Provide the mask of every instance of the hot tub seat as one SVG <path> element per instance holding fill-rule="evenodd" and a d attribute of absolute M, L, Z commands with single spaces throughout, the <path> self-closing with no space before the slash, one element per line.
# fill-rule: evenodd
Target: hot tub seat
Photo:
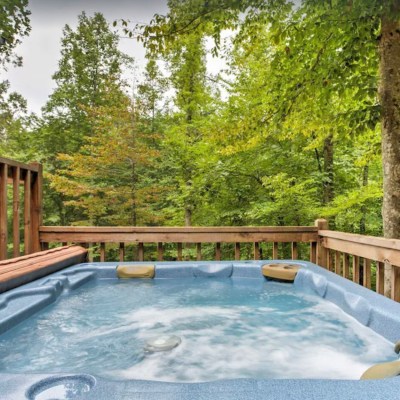
<path fill-rule="evenodd" d="M 264 277 L 270 278 L 292 282 L 294 281 L 300 266 L 295 264 L 283 263 L 277 264 L 267 264 L 262 266 L 262 273 Z"/>
<path fill-rule="evenodd" d="M 374 365 L 368 369 L 364 372 L 360 379 L 362 380 L 379 379 L 391 378 L 400 375 L 400 361 L 391 361 L 393 362 L 382 363 Z"/>

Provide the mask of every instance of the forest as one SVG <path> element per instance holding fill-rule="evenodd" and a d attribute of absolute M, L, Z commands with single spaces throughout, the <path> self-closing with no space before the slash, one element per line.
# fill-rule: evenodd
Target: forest
<path fill-rule="evenodd" d="M 398 188 L 400 176 L 390 177 L 399 158 L 400 94 L 400 8 L 398 0 L 306 0 L 295 2 L 280 0 L 168 0 L 168 15 L 155 15 L 151 22 L 134 26 L 126 19 L 107 21 L 101 13 L 79 15 L 77 27 L 64 26 L 58 68 L 52 76 L 55 88 L 39 116 L 28 112 L 25 99 L 0 78 L 0 156 L 27 162 L 37 161 L 43 164 L 45 181 L 45 225 L 97 225 L 170 226 L 312 225 L 316 218 L 328 218 L 331 229 L 359 233 L 400 237 L 400 206 Z M 0 69 L 17 68 L 22 63 L 15 46 L 30 33 L 28 0 L 8 0 L 3 3 L 0 18 Z M 118 49 L 121 34 L 145 44 L 147 61 L 143 78 L 134 88 L 123 78 L 123 71 L 133 67 L 135 61 Z M 224 61 L 224 68 L 216 75 L 207 70 L 207 57 L 210 53 Z"/>

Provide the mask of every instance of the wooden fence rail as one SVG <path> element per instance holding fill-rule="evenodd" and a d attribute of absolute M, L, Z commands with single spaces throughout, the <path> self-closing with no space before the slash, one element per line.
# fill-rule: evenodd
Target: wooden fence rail
<path fill-rule="evenodd" d="M 42 167 L 39 163 L 26 164 L 0 157 L 0 260 L 8 259 L 11 253 L 13 257 L 18 257 L 21 252 L 21 237 L 23 237 L 24 253 L 29 254 L 35 252 L 40 251 L 39 228 L 42 223 Z M 21 185 L 23 188 L 23 197 L 21 197 L 20 191 Z M 21 217 L 23 217 L 23 226 L 21 223 Z M 9 220 L 13 223 L 9 227 Z M 20 208 L 23 202 L 23 209 Z M 11 230 L 12 235 L 8 235 Z M 12 236 L 12 240 L 8 237 Z"/>
<path fill-rule="evenodd" d="M 298 259 L 298 243 L 305 243 L 309 246 L 308 259 L 316 263 L 318 232 L 318 227 L 59 227 L 41 226 L 40 231 L 40 240 L 44 249 L 51 243 L 76 243 L 92 247 L 94 243 L 99 244 L 100 252 L 100 261 L 106 261 L 106 244 L 119 245 L 119 259 L 124 261 L 126 244 L 136 244 L 138 261 L 144 261 L 145 244 L 154 243 L 157 247 L 157 259 L 161 262 L 164 258 L 164 246 L 173 243 L 176 247 L 176 260 L 182 260 L 183 244 L 194 244 L 196 251 L 196 260 L 202 260 L 202 244 L 215 244 L 214 260 L 222 260 L 221 243 L 234 243 L 234 258 L 238 261 L 241 257 L 241 244 L 252 243 L 253 247 L 253 259 L 260 259 L 260 247 L 262 243 L 272 243 L 272 254 L 275 259 L 279 258 L 278 249 L 278 243 L 289 243 L 291 247 L 291 259 Z"/>

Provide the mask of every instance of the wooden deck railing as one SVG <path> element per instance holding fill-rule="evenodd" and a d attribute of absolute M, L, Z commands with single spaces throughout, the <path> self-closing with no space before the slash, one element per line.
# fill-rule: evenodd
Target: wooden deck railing
<path fill-rule="evenodd" d="M 315 222 L 315 227 L 118 227 L 54 227 L 44 226 L 40 227 L 40 239 L 43 248 L 56 244 L 79 244 L 91 248 L 99 248 L 99 261 L 116 261 L 107 258 L 108 248 L 117 246 L 117 258 L 121 261 L 126 260 L 126 245 L 136 245 L 136 251 L 132 253 L 130 260 L 145 261 L 145 248 L 152 244 L 156 252 L 156 260 L 163 261 L 165 247 L 174 244 L 175 259 L 179 261 L 183 260 L 183 246 L 190 244 L 195 248 L 195 260 L 202 260 L 202 246 L 214 244 L 213 259 L 218 260 L 223 259 L 220 245 L 231 244 L 233 251 L 228 259 L 241 260 L 241 248 L 252 243 L 252 257 L 256 260 L 261 258 L 260 250 L 269 244 L 269 258 L 264 250 L 263 259 L 274 259 L 285 258 L 309 260 L 327 269 L 379 293 L 384 295 L 384 265 L 391 269 L 391 289 L 390 298 L 400 302 L 400 240 L 390 239 L 352 234 L 327 230 L 328 224 L 326 220 L 320 219 Z M 299 258 L 299 246 L 303 246 L 301 255 Z M 308 250 L 304 252 L 304 244 L 308 245 Z"/>
<path fill-rule="evenodd" d="M 23 235 L 24 253 L 29 254 L 55 245 L 80 244 L 93 250 L 88 253 L 97 254 L 100 261 L 129 261 L 150 259 L 165 260 L 202 259 L 207 250 L 207 257 L 217 260 L 249 258 L 260 259 L 271 259 L 286 258 L 308 260 L 388 297 L 400 302 L 400 240 L 359 235 L 328 230 L 327 220 L 320 219 L 311 227 L 122 227 L 59 227 L 41 226 L 42 210 L 42 166 L 36 163 L 28 165 L 0 157 L 0 260 L 20 255 L 21 239 Z M 23 184 L 23 209 L 21 210 L 20 188 Z M 390 285 L 391 291 L 386 290 Z"/>
<path fill-rule="evenodd" d="M 298 259 L 298 243 L 306 243 L 309 247 L 307 259 L 316 262 L 316 254 L 318 238 L 318 227 L 312 227 L 56 227 L 42 226 L 40 230 L 40 240 L 45 248 L 51 243 L 75 243 L 91 247 L 95 243 L 100 247 L 100 261 L 106 261 L 106 246 L 112 244 L 119 246 L 119 260 L 125 260 L 125 245 L 129 244 L 137 246 L 137 261 L 143 261 L 145 256 L 145 244 L 155 243 L 157 247 L 157 259 L 161 262 L 164 258 L 164 251 L 165 245 L 173 243 L 175 247 L 175 260 L 183 260 L 183 244 L 195 244 L 196 260 L 202 260 L 202 244 L 215 244 L 214 260 L 222 260 L 221 244 L 232 243 L 234 247 L 234 259 L 239 260 L 241 256 L 241 245 L 252 242 L 254 259 L 260 259 L 260 244 L 265 243 L 272 243 L 271 256 L 276 260 L 279 256 L 279 243 L 285 243 L 290 244 L 290 255 L 292 259 Z"/>
<path fill-rule="evenodd" d="M 320 244 L 320 250 L 318 260 L 319 265 L 348 279 L 352 279 L 356 283 L 360 284 L 370 289 L 374 286 L 376 292 L 390 296 L 393 300 L 400 301 L 400 240 L 361 235 L 325 230 L 319 230 Z M 390 278 L 386 278 L 390 281 L 390 293 L 385 291 L 385 266 L 390 272 Z"/>
<path fill-rule="evenodd" d="M 21 236 L 24 247 L 24 253 L 29 254 L 35 252 L 40 251 L 39 227 L 42 223 L 42 167 L 39 163 L 25 164 L 0 157 L 0 260 L 8 259 L 11 255 L 17 258 L 21 252 Z M 9 214 L 11 217 L 12 224 L 11 231 L 11 235 L 9 235 Z M 23 196 L 21 199 L 20 190 L 21 185 L 23 185 Z M 23 201 L 23 209 L 20 208 Z M 8 237 L 12 235 L 12 240 Z"/>

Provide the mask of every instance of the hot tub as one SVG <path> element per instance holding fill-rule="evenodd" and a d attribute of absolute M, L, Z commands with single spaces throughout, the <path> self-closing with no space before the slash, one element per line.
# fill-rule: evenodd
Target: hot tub
<path fill-rule="evenodd" d="M 357 380 L 367 368 L 377 363 L 398 360 L 392 346 L 400 337 L 400 305 L 310 263 L 295 262 L 301 267 L 293 284 L 268 280 L 262 276 L 261 269 L 268 261 L 155 263 L 155 279 L 117 279 L 115 263 L 98 263 L 77 265 L 0 295 L 0 399 L 7 399 L 206 399 L 311 399 L 315 398 L 372 399 L 398 399 L 395 387 L 400 378 L 365 381 Z M 170 348 L 150 352 L 148 343 L 161 343 L 169 337 L 178 338 Z"/>

